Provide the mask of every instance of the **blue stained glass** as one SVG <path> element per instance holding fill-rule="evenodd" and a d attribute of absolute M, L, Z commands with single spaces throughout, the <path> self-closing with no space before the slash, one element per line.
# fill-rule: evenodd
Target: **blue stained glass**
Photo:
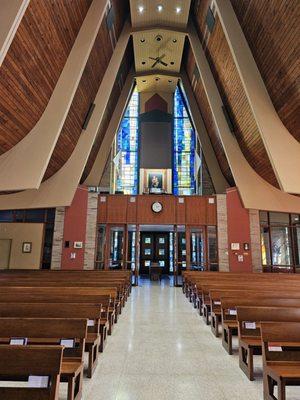
<path fill-rule="evenodd" d="M 180 89 L 177 87 L 174 97 L 174 154 L 173 177 L 173 190 L 175 195 L 191 195 L 195 193 L 196 185 L 194 175 L 194 167 L 196 143 L 195 132 L 193 127 Z"/>
<path fill-rule="evenodd" d="M 139 114 L 139 95 L 137 91 L 134 91 L 126 110 L 117 135 L 117 154 L 121 151 L 120 159 L 117 171 L 116 188 L 118 191 L 122 191 L 126 194 L 138 194 L 138 146 L 139 124 L 138 120 Z"/>

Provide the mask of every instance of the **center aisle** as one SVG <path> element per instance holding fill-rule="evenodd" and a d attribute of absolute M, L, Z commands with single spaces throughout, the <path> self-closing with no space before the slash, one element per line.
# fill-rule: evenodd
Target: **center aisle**
<path fill-rule="evenodd" d="M 219 400 L 262 400 L 262 387 L 261 378 L 254 382 L 249 382 L 238 366 L 238 356 L 228 356 L 223 349 L 220 340 L 213 337 L 209 327 L 205 326 L 197 313 L 182 293 L 181 288 L 170 287 L 168 283 L 164 284 L 152 283 L 145 281 L 140 286 L 132 289 L 132 293 L 108 343 L 104 353 L 100 355 L 99 365 L 92 380 L 85 379 L 83 396 L 83 400 Z"/>

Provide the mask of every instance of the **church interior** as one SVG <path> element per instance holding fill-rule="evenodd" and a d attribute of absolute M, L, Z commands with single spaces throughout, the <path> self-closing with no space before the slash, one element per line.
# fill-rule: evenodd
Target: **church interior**
<path fill-rule="evenodd" d="M 0 400 L 300 400 L 300 1 L 291 0 L 0 0 Z"/>

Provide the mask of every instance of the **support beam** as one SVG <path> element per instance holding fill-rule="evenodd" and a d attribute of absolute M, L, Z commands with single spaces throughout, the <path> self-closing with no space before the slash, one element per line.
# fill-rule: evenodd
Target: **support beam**
<path fill-rule="evenodd" d="M 188 78 L 186 72 L 181 74 L 181 79 L 184 91 L 187 97 L 190 108 L 192 120 L 197 132 L 198 136 L 203 152 L 208 169 L 215 189 L 217 194 L 224 193 L 229 186 L 221 170 L 213 148 L 207 131 L 198 106 L 195 98 Z"/>
<path fill-rule="evenodd" d="M 0 156 L 0 191 L 11 191 L 29 189 L 38 189 L 40 185 L 66 118 L 95 40 L 105 13 L 107 4 L 107 0 L 93 0 L 72 49 L 67 61 L 45 110 L 39 121 L 31 131 L 15 146 L 10 150 Z M 9 170 L 14 173 L 8 173 Z"/>
<path fill-rule="evenodd" d="M 130 27 L 127 21 L 121 34 L 106 72 L 101 83 L 94 102 L 96 106 L 86 130 L 82 132 L 79 140 L 70 158 L 58 172 L 46 181 L 42 183 L 38 190 L 29 190 L 12 194 L 0 196 L 0 210 L 11 209 L 41 208 L 63 206 L 69 206 L 72 202 L 73 198 L 81 177 L 100 126 L 116 79 L 116 72 L 120 68 L 130 37 Z"/>
<path fill-rule="evenodd" d="M 271 100 L 247 42 L 230 1 L 231 0 L 216 0 L 215 2 L 222 27 L 228 43 L 239 74 L 255 120 L 275 174 L 282 190 L 291 193 L 300 194 L 300 183 L 297 171 L 300 171 L 300 144 L 289 132 L 283 124 L 276 111 Z"/>
<path fill-rule="evenodd" d="M 135 72 L 131 71 L 128 76 L 125 83 L 120 96 L 117 104 L 113 113 L 108 127 L 105 134 L 92 168 L 84 184 L 88 186 L 99 186 L 107 161 L 113 142 L 115 136 L 120 124 L 131 94 L 133 89 L 134 81 L 134 73 Z"/>
<path fill-rule="evenodd" d="M 29 4 L 30 0 L 1 0 L 0 25 L 0 68 L 16 33 L 20 23 Z"/>
<path fill-rule="evenodd" d="M 222 110 L 223 103 L 202 47 L 196 29 L 191 22 L 189 28 L 189 39 L 200 74 L 200 77 L 209 103 L 213 118 L 215 124 L 225 152 L 226 156 L 245 208 L 254 209 L 300 213 L 300 197 L 285 193 L 274 187 L 261 178 L 249 165 L 242 152 L 235 137 L 231 134 Z"/>

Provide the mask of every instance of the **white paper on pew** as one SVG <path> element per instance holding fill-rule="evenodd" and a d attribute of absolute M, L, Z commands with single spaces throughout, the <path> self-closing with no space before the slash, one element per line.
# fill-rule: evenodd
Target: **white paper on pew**
<path fill-rule="evenodd" d="M 221 301 L 214 301 L 214 304 L 217 305 L 221 305 Z"/>
<path fill-rule="evenodd" d="M 281 351 L 279 352 L 283 351 L 281 346 L 268 346 L 268 350 L 271 352 L 275 352 L 276 350 L 276 352 Z"/>
<path fill-rule="evenodd" d="M 229 315 L 237 315 L 237 310 L 235 309 L 229 309 Z"/>
<path fill-rule="evenodd" d="M 256 329 L 256 323 L 254 322 L 245 322 L 245 323 L 244 325 L 246 329 Z"/>
<path fill-rule="evenodd" d="M 61 339 L 60 344 L 61 345 L 67 348 L 74 348 L 75 343 L 74 339 Z"/>
<path fill-rule="evenodd" d="M 28 387 L 33 388 L 48 388 L 49 384 L 49 376 L 40 376 L 30 375 L 28 379 Z"/>
<path fill-rule="evenodd" d="M 87 325 L 89 327 L 95 326 L 95 321 L 90 319 L 89 318 Z"/>
<path fill-rule="evenodd" d="M 10 345 L 19 345 L 23 346 L 27 345 L 28 339 L 26 338 L 11 338 L 10 341 Z"/>

